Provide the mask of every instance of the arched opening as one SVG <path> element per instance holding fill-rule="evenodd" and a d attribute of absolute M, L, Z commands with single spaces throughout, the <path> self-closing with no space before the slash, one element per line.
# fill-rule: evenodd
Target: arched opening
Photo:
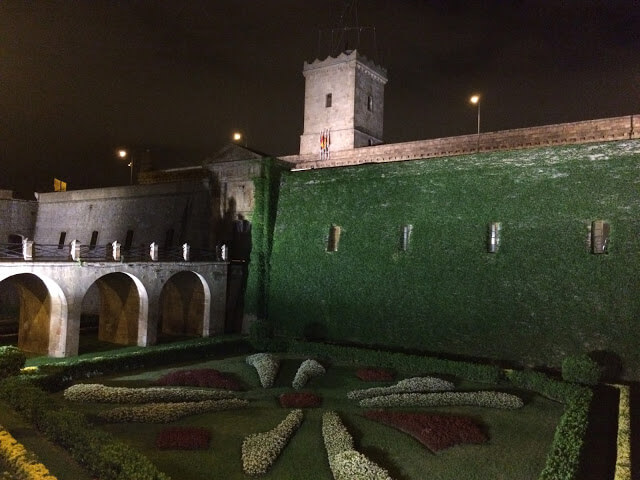
<path fill-rule="evenodd" d="M 170 340 L 177 336 L 209 336 L 210 291 L 209 286 L 202 276 L 193 272 L 185 272 L 174 274 L 164 285 L 160 295 L 160 329 L 161 340 Z"/>
<path fill-rule="evenodd" d="M 23 351 L 46 355 L 56 355 L 60 349 L 65 349 L 60 345 L 66 341 L 61 336 L 66 332 L 67 312 L 67 302 L 59 286 L 52 280 L 28 273 L 24 273 L 12 276 L 0 282 L 0 296 L 2 316 L 2 331 L 4 335 L 4 344 L 16 344 Z M 51 332 L 56 332 L 53 339 Z"/>
<path fill-rule="evenodd" d="M 105 342 L 109 344 L 132 345 L 138 344 L 138 331 L 141 317 L 146 317 L 147 302 L 146 293 L 140 282 L 130 275 L 118 272 L 108 274 L 96 280 L 87 290 L 82 300 L 80 329 L 81 333 L 79 347 L 81 352 L 98 350 L 103 348 Z"/>

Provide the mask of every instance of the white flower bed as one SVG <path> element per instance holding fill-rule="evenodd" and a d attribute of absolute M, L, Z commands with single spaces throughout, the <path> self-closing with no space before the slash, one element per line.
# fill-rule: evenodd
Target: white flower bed
<path fill-rule="evenodd" d="M 303 420 L 303 413 L 301 409 L 297 409 L 289 413 L 285 419 L 273 429 L 266 432 L 252 434 L 244 438 L 242 446 L 242 460 L 243 470 L 246 474 L 255 475 L 265 474 L 278 457 L 285 447 L 290 439 L 299 427 Z"/>
<path fill-rule="evenodd" d="M 64 390 L 64 398 L 71 401 L 80 402 L 125 403 L 174 402 L 186 402 L 230 398 L 235 397 L 235 394 L 229 391 L 221 390 L 200 389 L 180 387 L 158 387 L 144 388 L 110 387 L 99 384 L 76 384 Z"/>
<path fill-rule="evenodd" d="M 108 422 L 115 423 L 137 422 L 146 423 L 165 423 L 174 421 L 186 416 L 203 413 L 244 407 L 248 405 L 248 401 L 235 398 L 230 399 L 210 400 L 195 402 L 167 403 L 151 403 L 143 405 L 131 407 L 121 407 L 98 413 L 99 417 Z"/>
<path fill-rule="evenodd" d="M 400 381 L 395 385 L 384 387 L 376 387 L 365 389 L 351 391 L 347 393 L 347 397 L 352 400 L 359 400 L 372 397 L 396 393 L 408 393 L 431 392 L 453 390 L 456 386 L 451 382 L 434 377 L 412 377 Z"/>
<path fill-rule="evenodd" d="M 269 388 L 273 386 L 276 377 L 279 369 L 280 363 L 279 359 L 270 353 L 256 353 L 258 354 L 251 355 L 246 358 L 246 363 L 254 367 L 258 374 L 262 388 Z"/>
<path fill-rule="evenodd" d="M 322 432 L 325 446 L 327 453 L 329 464 L 335 480 L 392 480 L 387 472 L 369 459 L 364 455 L 354 450 L 352 437 L 345 428 L 336 412 L 330 411 L 323 414 Z"/>
<path fill-rule="evenodd" d="M 321 364 L 314 360 L 309 359 L 302 362 L 296 374 L 292 383 L 293 388 L 297 390 L 303 388 L 310 379 L 325 374 L 326 370 Z"/>
<path fill-rule="evenodd" d="M 486 391 L 478 391 L 476 392 L 451 392 L 429 393 L 412 393 L 394 394 L 362 399 L 359 403 L 360 407 L 371 408 L 402 407 L 423 407 L 446 406 L 474 406 L 505 409 L 512 409 L 521 408 L 524 404 L 521 398 L 514 395 L 502 392 Z"/>

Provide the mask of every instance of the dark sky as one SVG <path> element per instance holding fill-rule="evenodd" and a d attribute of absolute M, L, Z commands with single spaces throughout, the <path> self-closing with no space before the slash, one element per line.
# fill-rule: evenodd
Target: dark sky
<path fill-rule="evenodd" d="M 53 176 L 67 180 L 71 189 L 129 183 L 129 168 L 113 155 L 118 145 L 150 149 L 166 162 L 168 155 L 176 165 L 195 163 L 226 145 L 234 128 L 244 130 L 249 147 L 273 154 L 297 154 L 303 123 L 303 62 L 328 53 L 318 46 L 319 30 L 340 25 L 340 15 L 346 2 L 329 0 L 214 1 L 210 0 L 76 0 L 0 0 L 0 188 L 29 192 L 51 190 Z M 640 3 L 636 0 L 528 0 L 476 1 L 358 0 L 358 25 L 376 27 L 375 41 L 370 29 L 363 32 L 361 49 L 388 68 L 389 78 L 385 91 L 385 141 L 389 143 L 471 133 L 476 129 L 476 110 L 467 100 L 474 91 L 482 94 L 482 131 L 487 131 L 640 113 Z"/>

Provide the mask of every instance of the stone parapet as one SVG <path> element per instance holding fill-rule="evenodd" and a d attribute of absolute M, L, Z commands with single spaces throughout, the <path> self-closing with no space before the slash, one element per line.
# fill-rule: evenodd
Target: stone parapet
<path fill-rule="evenodd" d="M 320 154 L 297 155 L 280 157 L 284 161 L 294 165 L 293 170 L 301 169 L 324 168 L 354 165 L 369 163 L 382 163 L 427 158 L 461 155 L 483 152 L 532 148 L 548 146 L 610 141 L 640 138 L 640 114 L 577 122 L 524 128 L 476 134 L 366 147 L 332 152 L 328 160 L 320 160 Z"/>

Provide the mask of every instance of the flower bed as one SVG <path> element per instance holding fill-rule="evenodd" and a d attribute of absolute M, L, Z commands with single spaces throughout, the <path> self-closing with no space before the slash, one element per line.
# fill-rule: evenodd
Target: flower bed
<path fill-rule="evenodd" d="M 248 401 L 234 398 L 233 399 L 211 400 L 196 402 L 164 403 L 151 403 L 139 406 L 131 407 L 121 407 L 99 413 L 97 416 L 107 422 L 114 423 L 136 422 L 147 423 L 167 423 L 177 420 L 186 416 L 208 412 L 238 408 L 248 406 Z"/>
<path fill-rule="evenodd" d="M 476 392 L 452 392 L 426 393 L 412 393 L 394 394 L 362 399 L 359 403 L 360 407 L 371 408 L 398 407 L 423 407 L 446 406 L 473 406 L 504 409 L 512 409 L 521 408 L 524 404 L 520 398 L 514 395 L 501 392 L 487 391 L 478 391 Z"/>
<path fill-rule="evenodd" d="M 64 398 L 71 401 L 80 402 L 123 403 L 175 402 L 185 402 L 220 399 L 235 397 L 233 393 L 225 391 L 179 388 L 161 388 L 157 387 L 145 388 L 111 387 L 99 384 L 76 384 L 64 390 Z"/>
<path fill-rule="evenodd" d="M 178 370 L 169 373 L 159 378 L 156 382 L 158 385 L 171 386 L 192 386 L 212 388 L 218 388 L 228 390 L 237 391 L 242 390 L 242 385 L 234 378 L 228 374 L 223 373 L 215 369 L 208 368 L 206 369 L 200 369 Z"/>
<path fill-rule="evenodd" d="M 279 402 L 282 408 L 303 408 L 316 407 L 321 404 L 321 397 L 309 392 L 298 392 L 294 393 L 284 393 L 279 396 Z"/>
<path fill-rule="evenodd" d="M 195 450 L 205 450 L 209 448 L 211 436 L 209 429 L 197 427 L 169 427 L 158 432 L 155 443 L 156 448 L 163 450 L 168 449 Z"/>
<path fill-rule="evenodd" d="M 278 457 L 285 447 L 290 439 L 296 432 L 303 420 L 303 413 L 300 409 L 291 411 L 283 421 L 273 429 L 266 432 L 253 434 L 246 437 L 242 444 L 242 460 L 243 470 L 246 474 L 257 475 L 266 473 Z"/>
<path fill-rule="evenodd" d="M 44 465 L 39 462 L 33 454 L 27 451 L 23 445 L 16 441 L 12 435 L 0 425 L 0 458 L 11 468 L 16 472 L 18 478 L 25 480 L 56 480 L 56 477 L 52 475 Z"/>
<path fill-rule="evenodd" d="M 280 363 L 279 359 L 273 355 L 268 353 L 259 353 L 257 354 L 251 355 L 246 358 L 246 363 L 254 367 L 258 374 L 262 388 L 268 388 L 272 387 L 279 369 Z"/>
<path fill-rule="evenodd" d="M 323 438 L 328 457 L 328 461 L 335 480 L 392 480 L 387 472 L 369 459 L 364 455 L 354 450 L 353 439 L 344 426 L 340 418 L 336 412 L 330 411 L 323 414 L 322 430 Z"/>
<path fill-rule="evenodd" d="M 484 443 L 488 440 L 477 424 L 470 417 L 447 415 L 439 415 L 419 413 L 395 412 L 376 410 L 363 413 L 366 418 L 385 424 L 411 435 L 433 452 L 437 452 L 459 444 L 465 444 L 469 443 L 476 444 Z"/>
<path fill-rule="evenodd" d="M 433 377 L 413 377 L 399 381 L 396 385 L 385 387 L 376 387 L 348 392 L 347 397 L 353 400 L 360 400 L 364 398 L 368 398 L 396 393 L 411 393 L 430 392 L 451 390 L 455 387 L 453 383 L 448 381 Z"/>
<path fill-rule="evenodd" d="M 360 380 L 367 381 L 392 381 L 394 377 L 394 374 L 391 370 L 382 368 L 361 368 L 356 371 L 356 375 Z"/>
<path fill-rule="evenodd" d="M 317 361 L 310 359 L 308 359 L 302 362 L 293 380 L 292 385 L 294 389 L 298 390 L 304 387 L 310 379 L 325 374 L 326 372 L 325 368 Z"/>

